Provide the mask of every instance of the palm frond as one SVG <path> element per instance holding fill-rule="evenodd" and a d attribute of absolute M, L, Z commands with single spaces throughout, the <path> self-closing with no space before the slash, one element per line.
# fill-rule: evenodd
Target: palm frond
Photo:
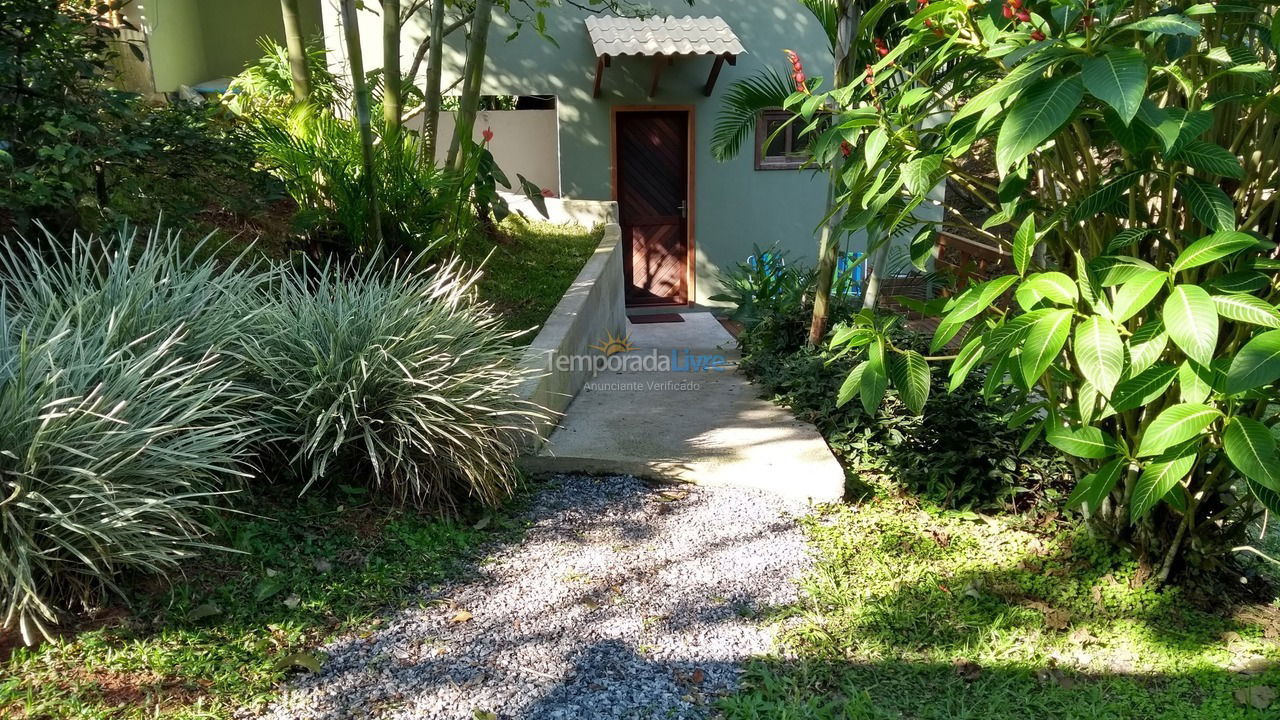
<path fill-rule="evenodd" d="M 828 39 L 830 50 L 834 53 L 837 44 L 839 9 L 840 0 L 798 0 L 818 21 Z"/>
<path fill-rule="evenodd" d="M 714 158 L 721 163 L 737 156 L 742 144 L 754 129 L 760 112 L 767 109 L 781 107 L 792 91 L 790 81 L 773 68 L 767 68 L 748 78 L 734 82 L 726 91 L 723 97 L 724 103 L 718 115 L 712 138 L 711 150 Z"/>

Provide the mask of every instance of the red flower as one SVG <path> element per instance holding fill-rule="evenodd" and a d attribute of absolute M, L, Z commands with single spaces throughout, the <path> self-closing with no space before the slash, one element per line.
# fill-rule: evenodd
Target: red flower
<path fill-rule="evenodd" d="M 543 188 L 540 193 L 542 197 L 547 198 L 555 198 L 556 196 L 555 192 L 549 188 Z"/>
<path fill-rule="evenodd" d="M 1082 19 L 1082 24 L 1087 28 L 1091 27 L 1095 23 L 1095 18 L 1090 14 L 1085 14 Z"/>
<path fill-rule="evenodd" d="M 848 141 L 842 141 L 840 148 L 841 152 L 844 157 L 849 157 L 852 151 L 852 147 Z"/>
<path fill-rule="evenodd" d="M 1017 19 L 1021 22 L 1030 22 L 1030 15 L 1028 11 L 1024 10 L 1019 10 L 1016 14 Z"/>
<path fill-rule="evenodd" d="M 1012 6 L 1008 5 L 1004 5 L 1002 8 L 1002 14 L 1005 19 L 1012 19 L 1014 14 L 1014 10 Z"/>
<path fill-rule="evenodd" d="M 788 49 L 783 51 L 792 63 L 793 71 L 792 77 L 797 91 L 808 94 L 809 90 L 806 83 L 806 77 L 803 71 L 803 66 L 798 54 Z"/>
<path fill-rule="evenodd" d="M 1037 29 L 1031 33 L 1031 39 L 1038 42 L 1046 40 L 1046 36 L 1041 30 Z"/>
<path fill-rule="evenodd" d="M 493 140 L 494 134 L 492 130 L 488 127 L 482 132 L 482 137 L 485 144 Z"/>

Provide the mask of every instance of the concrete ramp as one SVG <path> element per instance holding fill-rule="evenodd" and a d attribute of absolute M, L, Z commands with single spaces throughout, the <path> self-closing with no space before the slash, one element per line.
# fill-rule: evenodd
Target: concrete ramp
<path fill-rule="evenodd" d="M 630 475 L 711 485 L 731 485 L 766 489 L 794 499 L 822 502 L 841 499 L 844 491 L 844 472 L 813 425 L 796 420 L 789 412 L 757 396 L 756 388 L 737 372 L 736 342 L 710 313 L 686 313 L 680 323 L 628 324 L 631 350 L 610 356 L 611 366 L 585 385 L 539 455 L 525 459 L 530 472 L 576 472 Z"/>

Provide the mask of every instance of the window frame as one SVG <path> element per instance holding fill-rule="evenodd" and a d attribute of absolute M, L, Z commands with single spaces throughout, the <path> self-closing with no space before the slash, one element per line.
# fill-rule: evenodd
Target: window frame
<path fill-rule="evenodd" d="M 779 108 L 769 108 L 760 111 L 756 119 L 755 127 L 754 168 L 758 171 L 795 170 L 803 167 L 808 159 L 804 154 L 796 151 L 794 146 L 797 127 L 794 121 L 786 125 L 784 131 L 774 141 L 784 143 L 784 154 L 780 156 L 768 156 L 764 153 L 765 143 L 769 136 L 767 128 L 771 120 L 776 119 L 789 121 L 795 113 Z"/>

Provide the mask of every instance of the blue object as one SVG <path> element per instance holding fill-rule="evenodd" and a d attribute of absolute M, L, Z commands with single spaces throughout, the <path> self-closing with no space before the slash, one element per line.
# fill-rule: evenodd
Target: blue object
<path fill-rule="evenodd" d="M 785 259 L 770 252 L 765 252 L 760 254 L 759 261 L 754 254 L 747 257 L 747 265 L 754 271 L 759 270 L 758 265 L 763 268 L 764 272 L 771 276 L 779 274 L 785 266 Z"/>
<path fill-rule="evenodd" d="M 862 292 L 862 287 L 866 274 L 866 262 L 858 263 L 864 257 L 862 252 L 843 252 L 838 255 L 836 270 L 836 281 L 838 282 L 847 275 L 852 267 L 852 275 L 849 279 L 848 294 L 852 296 L 860 296 Z"/>

